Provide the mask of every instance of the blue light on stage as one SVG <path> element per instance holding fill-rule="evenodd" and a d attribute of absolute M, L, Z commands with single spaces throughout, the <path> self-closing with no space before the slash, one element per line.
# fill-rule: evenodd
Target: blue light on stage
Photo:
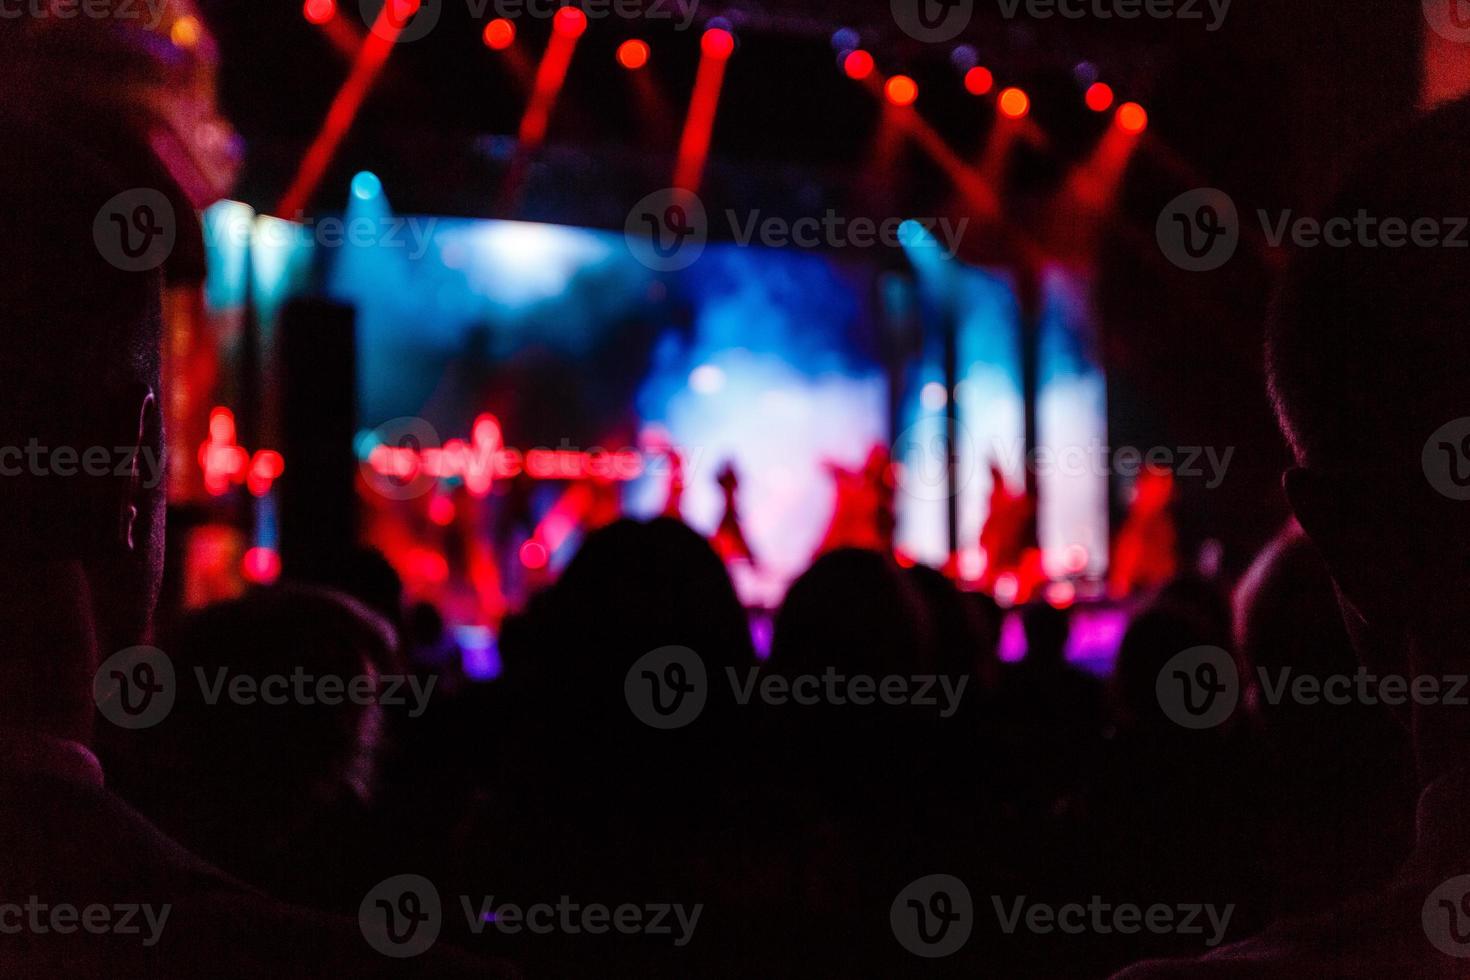
<path fill-rule="evenodd" d="M 382 184 L 380 179 L 370 171 L 360 171 L 351 180 L 351 190 L 354 197 L 366 201 L 378 197 L 382 192 Z"/>

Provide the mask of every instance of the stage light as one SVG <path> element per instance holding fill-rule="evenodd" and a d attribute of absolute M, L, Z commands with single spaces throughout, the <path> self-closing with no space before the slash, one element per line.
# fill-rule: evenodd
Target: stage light
<path fill-rule="evenodd" d="M 978 52 L 974 46 L 967 44 L 961 44 L 952 50 L 950 56 L 951 64 L 961 73 L 967 72 L 978 65 L 979 59 Z"/>
<path fill-rule="evenodd" d="M 352 178 L 351 185 L 352 194 L 359 199 L 364 201 L 374 199 L 382 193 L 382 185 L 380 179 L 370 171 L 361 171 Z"/>
<path fill-rule="evenodd" d="M 1148 127 L 1148 114 L 1142 106 L 1133 102 L 1128 102 L 1120 106 L 1116 116 L 1117 124 L 1124 132 L 1135 135 L 1140 134 Z"/>
<path fill-rule="evenodd" d="M 707 396 L 717 394 L 724 387 L 726 380 L 725 373 L 717 366 L 710 364 L 703 364 L 692 370 L 689 377 L 689 385 L 692 390 L 699 394 Z"/>
<path fill-rule="evenodd" d="M 1100 113 L 1107 111 L 1113 104 L 1115 97 L 1113 89 L 1105 83 L 1097 82 L 1089 86 L 1086 92 L 1085 101 L 1088 108 L 1095 112 Z"/>
<path fill-rule="evenodd" d="M 337 13 L 336 0 L 304 0 L 303 7 L 303 14 L 306 20 L 315 25 L 322 25 L 332 20 Z"/>
<path fill-rule="evenodd" d="M 1076 588 L 1074 584 L 1068 581 L 1059 581 L 1048 584 L 1045 589 L 1045 597 L 1047 602 L 1055 608 L 1060 609 L 1067 609 L 1075 603 L 1076 597 Z"/>
<path fill-rule="evenodd" d="M 184 16 L 174 22 L 170 31 L 170 39 L 175 46 L 187 50 L 194 48 L 197 44 L 202 34 L 202 28 L 198 19 L 192 16 Z"/>
<path fill-rule="evenodd" d="M 252 547 L 246 551 L 242 559 L 241 572 L 246 580 L 256 584 L 272 584 L 278 579 L 281 572 L 281 557 L 275 549 L 264 547 Z"/>
<path fill-rule="evenodd" d="M 505 18 L 496 18 L 487 23 L 483 32 L 483 41 L 488 48 L 499 51 L 507 49 L 514 43 L 516 32 L 513 22 Z"/>
<path fill-rule="evenodd" d="M 734 36 L 730 31 L 716 27 L 705 31 L 701 39 L 701 50 L 704 56 L 712 59 L 721 60 L 728 59 L 734 51 L 735 43 Z"/>
<path fill-rule="evenodd" d="M 987 94 L 993 89 L 994 81 L 993 73 L 988 69 L 982 66 L 977 66 L 969 69 L 964 75 L 964 84 L 967 91 L 973 95 L 980 96 Z"/>
<path fill-rule="evenodd" d="M 430 499 L 428 514 L 431 521 L 438 526 L 447 526 L 453 523 L 456 515 L 456 508 L 453 499 L 444 495 L 436 495 Z"/>
<path fill-rule="evenodd" d="M 998 101 L 1000 110 L 1006 118 L 1017 119 L 1025 117 L 1030 111 L 1030 98 L 1022 89 L 1015 87 L 1009 87 L 1001 92 Z"/>
<path fill-rule="evenodd" d="M 910 106 L 917 100 L 919 90 L 916 82 L 910 77 L 903 75 L 895 75 L 888 80 L 885 86 L 885 94 L 889 102 L 896 106 Z"/>
<path fill-rule="evenodd" d="M 553 22 L 553 27 L 556 32 L 574 38 L 579 37 L 585 32 L 587 25 L 587 18 L 584 12 L 575 7 L 562 7 L 555 16 Z"/>
<path fill-rule="evenodd" d="M 927 412 L 936 413 L 943 410 L 948 404 L 948 392 L 944 384 L 937 382 L 929 382 L 922 387 L 920 394 L 921 407 Z"/>
<path fill-rule="evenodd" d="M 546 547 L 533 539 L 524 542 L 519 550 L 519 557 L 523 565 L 529 570 L 540 570 L 546 567 L 548 559 Z"/>
<path fill-rule="evenodd" d="M 619 63 L 628 70 L 636 70 L 645 66 L 649 60 L 650 50 L 648 43 L 638 39 L 628 39 L 618 46 L 616 57 Z"/>
<path fill-rule="evenodd" d="M 862 80 L 871 75 L 875 66 L 873 56 L 864 50 L 859 49 L 848 52 L 842 59 L 842 67 L 845 74 L 853 80 Z"/>
<path fill-rule="evenodd" d="M 831 39 L 832 48 L 839 51 L 848 51 L 858 48 L 861 43 L 861 37 L 857 31 L 848 27 L 843 27 L 834 32 Z"/>

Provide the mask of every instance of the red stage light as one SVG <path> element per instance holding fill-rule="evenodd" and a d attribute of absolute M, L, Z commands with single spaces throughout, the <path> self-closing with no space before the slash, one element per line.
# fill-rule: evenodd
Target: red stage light
<path fill-rule="evenodd" d="M 842 65 L 845 75 L 854 80 L 861 80 L 867 78 L 873 71 L 875 66 L 873 56 L 864 50 L 858 49 L 850 52 L 844 57 Z"/>
<path fill-rule="evenodd" d="M 919 91 L 917 83 L 910 77 L 903 75 L 895 75 L 888 80 L 885 86 L 885 94 L 889 102 L 897 106 L 910 106 L 916 101 Z"/>
<path fill-rule="evenodd" d="M 385 10 L 390 18 L 389 22 L 396 30 L 401 30 L 414 15 L 420 10 L 421 0 L 386 0 Z"/>
<path fill-rule="evenodd" d="M 483 40 L 486 46 L 493 50 L 504 50 L 508 48 L 514 43 L 516 32 L 514 24 L 506 18 L 496 18 L 487 23 L 483 32 Z"/>
<path fill-rule="evenodd" d="M 721 60 L 728 59 L 734 51 L 735 43 L 734 36 L 728 31 L 721 28 L 711 28 L 704 33 L 701 40 L 701 49 L 704 56 L 712 59 Z"/>
<path fill-rule="evenodd" d="M 335 0 L 304 0 L 303 7 L 303 14 L 307 21 L 315 25 L 325 24 L 334 18 L 337 11 Z"/>
<path fill-rule="evenodd" d="M 1120 106 L 1116 116 L 1117 124 L 1124 132 L 1135 135 L 1140 134 L 1148 127 L 1148 115 L 1145 109 L 1137 103 L 1129 102 Z"/>
<path fill-rule="evenodd" d="M 437 495 L 430 499 L 428 514 L 431 521 L 438 526 L 447 526 L 453 523 L 456 515 L 456 508 L 454 502 L 449 496 Z"/>
<path fill-rule="evenodd" d="M 999 107 L 1002 114 L 1009 118 L 1018 119 L 1025 117 L 1029 113 L 1030 107 L 1030 98 L 1022 89 L 1015 87 L 1009 87 L 1001 92 L 999 98 Z"/>
<path fill-rule="evenodd" d="M 981 66 L 976 66 L 968 70 L 964 77 L 964 84 L 967 91 L 976 96 L 981 96 L 990 92 L 994 84 L 994 76 L 990 70 Z"/>
<path fill-rule="evenodd" d="M 554 17 L 553 26 L 557 32 L 575 38 L 583 34 L 587 26 L 587 17 L 580 9 L 573 7 L 562 7 Z"/>
<path fill-rule="evenodd" d="M 526 568 L 533 570 L 540 570 L 546 567 L 548 559 L 547 551 L 544 545 L 534 540 L 527 540 L 519 550 L 519 556 L 522 563 Z"/>
<path fill-rule="evenodd" d="M 1097 81 L 1088 88 L 1085 97 L 1085 101 L 1088 108 L 1095 112 L 1101 113 L 1107 111 L 1113 104 L 1115 96 L 1113 89 L 1107 84 Z"/>
<path fill-rule="evenodd" d="M 243 577 L 248 581 L 258 584 L 271 584 L 277 580 L 281 571 L 281 560 L 278 552 L 271 548 L 261 547 L 252 547 L 246 551 L 243 557 L 241 569 Z"/>
<path fill-rule="evenodd" d="M 636 70 L 645 66 L 649 62 L 650 50 L 648 43 L 638 39 L 630 39 L 625 41 L 618 47 L 616 56 L 619 63 L 628 70 Z"/>

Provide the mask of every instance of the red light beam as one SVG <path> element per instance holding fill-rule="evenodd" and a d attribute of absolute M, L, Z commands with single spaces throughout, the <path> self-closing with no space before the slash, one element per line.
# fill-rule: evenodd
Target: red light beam
<path fill-rule="evenodd" d="M 701 38 L 701 57 L 680 143 L 673 186 L 692 192 L 697 192 L 708 156 L 716 113 L 723 83 L 726 66 L 734 48 L 734 38 L 729 32 L 719 28 L 710 28 Z"/>
<path fill-rule="evenodd" d="M 305 155 L 292 183 L 275 209 L 276 215 L 289 219 L 303 211 L 344 139 L 373 84 L 381 71 L 399 35 L 417 8 L 418 0 L 407 0 L 401 5 L 389 0 L 380 11 L 371 30 L 360 46 L 349 75 L 333 100 L 322 127 Z"/>

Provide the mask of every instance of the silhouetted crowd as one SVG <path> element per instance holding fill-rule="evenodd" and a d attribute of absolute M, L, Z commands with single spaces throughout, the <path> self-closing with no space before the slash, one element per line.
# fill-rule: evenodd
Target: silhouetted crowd
<path fill-rule="evenodd" d="M 132 189 L 168 184 L 180 215 L 190 214 L 180 155 L 144 98 L 86 99 L 85 63 L 55 100 L 32 78 L 0 111 L 0 289 L 0 446 L 105 447 L 134 462 L 96 476 L 20 472 L 0 479 L 0 977 L 888 977 L 936 975 L 1020 977 L 1462 977 L 1470 949 L 1470 712 L 1464 704 L 1470 630 L 1470 307 L 1465 254 L 1450 248 L 1321 247 L 1296 256 L 1267 333 L 1265 380 L 1294 462 L 1283 478 L 1293 518 L 1238 583 L 1179 576 L 1135 601 L 1109 677 L 1096 678 L 1068 661 L 1069 612 L 1040 603 L 1010 610 L 873 550 L 837 549 L 818 558 L 785 595 L 763 660 L 721 558 L 706 539 L 675 520 L 617 521 L 589 535 L 557 580 L 500 629 L 501 679 L 470 684 L 434 609 L 406 609 L 381 560 L 365 553 L 335 591 L 299 584 L 260 589 L 153 631 L 164 561 L 165 489 L 143 478 L 136 459 L 164 450 L 163 315 L 167 277 L 198 278 L 199 268 L 138 271 L 101 253 L 93 224 L 106 202 Z M 1470 215 L 1470 100 L 1422 115 L 1366 157 L 1327 206 L 1326 217 Z M 130 48 L 106 66 L 156 95 L 179 67 Z M 1015 664 L 996 657 L 1006 614 L 1020 618 L 1026 654 Z M 0 72 L 20 57 L 0 34 Z"/>
<path fill-rule="evenodd" d="M 1326 911 L 1346 893 L 1382 886 L 1411 846 L 1414 790 L 1407 737 L 1384 709 L 1274 705 L 1249 693 L 1226 723 L 1194 731 L 1167 716 L 1156 688 L 1161 669 L 1180 652 L 1205 645 L 1235 652 L 1243 676 L 1281 662 L 1321 678 L 1357 669 L 1325 568 L 1293 525 L 1260 558 L 1231 600 L 1222 583 L 1180 578 L 1138 604 L 1106 681 L 1067 662 L 1069 612 L 1041 603 L 1017 609 L 1027 646 L 1019 663 L 998 661 L 1003 610 L 926 567 L 904 568 L 876 552 L 851 549 L 826 554 L 795 582 L 777 615 L 769 659 L 757 660 L 745 611 L 711 545 L 682 523 L 621 521 L 593 533 L 556 583 L 503 628 L 503 678 L 466 685 L 427 606 L 411 612 L 318 589 L 278 586 L 196 612 L 160 642 L 181 676 L 195 671 L 392 677 L 413 675 L 427 698 L 395 707 L 209 703 L 207 685 L 184 684 L 167 723 L 102 741 L 112 785 L 165 832 L 220 869 L 288 902 L 354 917 L 376 883 L 407 870 L 432 880 L 443 895 L 499 896 L 505 902 L 664 902 L 703 906 L 691 942 L 677 947 L 668 936 L 474 934 L 459 908 L 446 909 L 443 941 L 515 963 L 529 976 L 681 976 L 908 975 L 918 961 L 891 934 L 889 906 L 909 882 L 939 871 L 965 881 L 975 903 L 973 934 L 938 970 L 1016 976 L 1100 976 L 1145 957 L 1198 954 L 1253 934 L 1278 915 Z M 1004 930 L 1013 903 L 1085 904 L 1095 897 L 1112 904 L 1231 907 L 1228 922 L 1181 933 Z M 644 654 L 670 646 L 694 652 L 704 668 L 707 699 L 693 722 L 664 731 L 631 710 L 625 677 Z M 757 683 L 822 676 L 905 680 L 910 698 L 866 704 L 811 683 L 811 704 L 752 695 Z"/>

